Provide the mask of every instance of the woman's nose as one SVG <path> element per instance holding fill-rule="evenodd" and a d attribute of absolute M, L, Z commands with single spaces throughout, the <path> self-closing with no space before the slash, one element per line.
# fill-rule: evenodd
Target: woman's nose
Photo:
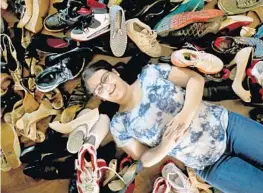
<path fill-rule="evenodd" d="M 103 85 L 105 90 L 108 92 L 110 92 L 112 90 L 113 84 L 109 83 L 106 83 Z"/>

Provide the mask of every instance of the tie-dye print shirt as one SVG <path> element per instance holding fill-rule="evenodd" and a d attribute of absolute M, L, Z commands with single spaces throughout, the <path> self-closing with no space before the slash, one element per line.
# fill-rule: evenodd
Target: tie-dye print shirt
<path fill-rule="evenodd" d="M 158 145 L 166 128 L 166 124 L 182 110 L 185 98 L 185 89 L 182 88 L 176 85 L 168 79 L 171 68 L 171 66 L 167 64 L 160 64 L 158 65 L 150 65 L 146 66 L 138 77 L 142 90 L 143 95 L 139 105 L 130 111 L 117 113 L 113 118 L 110 125 L 110 129 L 117 145 L 117 146 L 121 147 L 129 144 L 129 141 L 133 138 L 150 147 L 154 147 Z M 189 133 L 184 137 L 179 139 L 174 148 L 168 154 L 184 162 L 186 166 L 197 169 L 201 169 L 216 162 L 224 152 L 226 147 L 226 131 L 228 119 L 228 112 L 224 107 L 212 104 L 202 101 L 198 110 L 198 112 L 192 121 L 189 128 Z"/>

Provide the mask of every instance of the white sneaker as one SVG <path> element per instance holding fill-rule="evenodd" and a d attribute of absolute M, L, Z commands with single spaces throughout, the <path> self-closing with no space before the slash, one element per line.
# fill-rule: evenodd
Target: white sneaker
<path fill-rule="evenodd" d="M 259 61 L 259 63 L 258 61 L 252 69 L 251 74 L 256 78 L 258 83 L 263 87 L 263 61 Z"/>
<path fill-rule="evenodd" d="M 198 190 L 194 187 L 192 187 L 189 178 L 173 163 L 169 163 L 165 165 L 162 170 L 162 176 L 167 180 L 171 187 L 172 191 L 174 191 L 178 193 L 198 193 Z"/>
<path fill-rule="evenodd" d="M 152 192 L 153 193 L 171 193 L 171 187 L 165 178 L 161 177 L 159 177 L 155 180 L 154 184 L 154 188 Z"/>
<path fill-rule="evenodd" d="M 160 44 L 159 43 L 156 39 L 157 37 L 157 33 L 152 30 L 149 26 L 141 22 L 139 19 L 135 18 L 136 19 L 131 19 L 126 22 L 126 25 L 127 33 L 130 39 L 138 46 L 141 51 L 152 57 L 160 57 L 162 53 L 162 49 Z"/>
<path fill-rule="evenodd" d="M 83 23 L 81 27 L 75 27 L 71 32 L 71 38 L 78 41 L 87 41 L 107 32 L 111 29 L 109 28 L 110 24 L 110 17 L 108 13 L 94 13 L 94 15 L 90 22 L 84 23 Z"/>
<path fill-rule="evenodd" d="M 175 51 L 171 56 L 171 61 L 173 65 L 180 67 L 196 67 L 199 71 L 204 73 L 207 74 L 215 74 L 219 72 L 223 69 L 223 65 L 224 65 L 221 59 L 220 59 L 214 55 L 201 51 L 197 51 L 188 49 L 180 49 L 182 50 Z"/>

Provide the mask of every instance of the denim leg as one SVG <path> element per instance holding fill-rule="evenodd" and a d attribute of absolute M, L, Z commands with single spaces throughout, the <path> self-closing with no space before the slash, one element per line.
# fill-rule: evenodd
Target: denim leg
<path fill-rule="evenodd" d="M 201 176 L 204 180 L 214 187 L 215 187 L 225 193 L 263 193 L 263 171 L 238 157 L 232 157 L 228 155 L 224 155 L 213 165 L 209 166 L 202 170 L 197 171 L 197 174 Z"/>
<path fill-rule="evenodd" d="M 229 112 L 229 119 L 227 131 L 227 146 L 226 153 L 230 153 L 231 155 L 239 157 L 245 160 L 258 167 L 262 167 L 263 169 L 263 125 L 253 120 L 243 116 L 235 113 Z"/>

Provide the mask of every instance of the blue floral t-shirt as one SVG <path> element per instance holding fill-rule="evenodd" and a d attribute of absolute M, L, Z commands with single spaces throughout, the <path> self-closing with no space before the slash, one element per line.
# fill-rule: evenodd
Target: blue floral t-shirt
<path fill-rule="evenodd" d="M 171 82 L 168 78 L 171 68 L 171 66 L 167 64 L 160 64 L 158 65 L 149 65 L 144 68 L 138 77 L 142 90 L 142 98 L 139 105 L 130 111 L 117 113 L 113 118 L 110 125 L 110 129 L 117 145 L 117 146 L 121 147 L 129 144 L 129 141 L 133 138 L 150 147 L 154 147 L 158 145 L 166 128 L 166 124 L 182 110 L 185 98 L 185 90 Z M 227 111 L 224 107 L 212 104 L 202 101 L 196 114 L 190 125 L 188 134 L 184 137 L 179 139 L 176 143 L 174 148 L 169 153 L 169 155 L 181 160 L 186 166 L 197 169 L 204 169 L 204 167 L 212 164 L 217 161 L 224 152 L 226 147 L 226 131 L 228 119 L 228 115 Z"/>

